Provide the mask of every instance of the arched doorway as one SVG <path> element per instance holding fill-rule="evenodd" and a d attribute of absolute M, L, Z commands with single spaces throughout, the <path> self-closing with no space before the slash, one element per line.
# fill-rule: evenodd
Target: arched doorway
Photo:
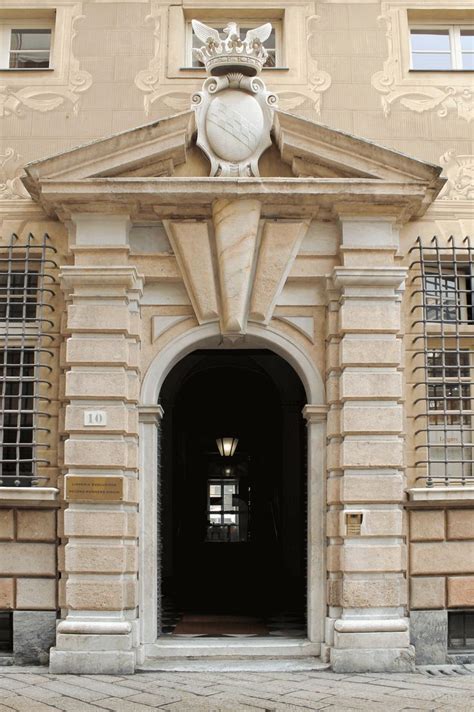
<path fill-rule="evenodd" d="M 176 635 L 283 635 L 293 637 L 306 635 L 306 483 L 305 430 L 302 411 L 306 401 L 305 392 L 299 377 L 286 361 L 270 350 L 198 350 L 184 357 L 169 373 L 160 391 L 160 403 L 164 411 L 161 444 L 161 537 L 162 633 Z M 215 439 L 229 435 L 239 440 L 233 456 L 220 455 Z"/>
<path fill-rule="evenodd" d="M 248 323 L 246 338 L 233 344 L 223 343 L 218 324 L 212 323 L 196 327 L 190 324 L 167 342 L 157 353 L 149 365 L 142 382 L 139 411 L 140 427 L 140 539 L 139 612 L 140 659 L 187 655 L 212 656 L 218 653 L 242 655 L 318 655 L 324 638 L 326 607 L 326 553 L 325 540 L 326 482 L 325 471 L 326 449 L 326 412 L 324 386 L 321 376 L 308 351 L 296 340 L 273 328 Z M 161 577 L 162 539 L 159 519 L 161 492 L 162 459 L 157 455 L 162 433 L 163 408 L 158 404 L 165 379 L 174 367 L 189 354 L 200 349 L 244 353 L 249 349 L 268 349 L 282 357 L 294 369 L 304 386 L 306 404 L 303 411 L 306 422 L 307 550 L 307 593 L 306 597 L 307 639 L 293 644 L 280 638 L 241 638 L 238 646 L 231 646 L 226 639 L 224 648 L 214 640 L 199 639 L 199 646 L 192 644 L 190 638 L 177 644 L 172 636 L 161 635 Z M 264 646 L 257 645 L 258 641 L 264 642 Z"/>

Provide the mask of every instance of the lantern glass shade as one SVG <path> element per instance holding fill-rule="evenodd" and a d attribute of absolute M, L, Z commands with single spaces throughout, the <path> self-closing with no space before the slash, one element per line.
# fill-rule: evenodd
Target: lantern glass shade
<path fill-rule="evenodd" d="M 231 457 L 234 455 L 238 442 L 238 438 L 230 437 L 222 437 L 215 440 L 220 454 L 223 457 Z"/>

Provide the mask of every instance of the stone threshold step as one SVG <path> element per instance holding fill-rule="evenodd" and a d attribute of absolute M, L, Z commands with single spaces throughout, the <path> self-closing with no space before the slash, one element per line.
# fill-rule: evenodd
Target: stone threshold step
<path fill-rule="evenodd" d="M 14 660 L 13 655 L 5 654 L 0 654 L 0 666 L 12 666 L 14 662 Z"/>
<path fill-rule="evenodd" d="M 254 658 L 223 658 L 219 659 L 213 658 L 200 658 L 149 659 L 137 667 L 136 672 L 163 672 L 167 671 L 180 672 L 298 672 L 319 671 L 329 669 L 331 665 L 322 662 L 319 658 L 312 657 L 286 658 Z"/>
<path fill-rule="evenodd" d="M 225 658 L 234 659 L 246 658 L 269 659 L 279 658 L 284 659 L 319 657 L 321 646 L 306 639 L 257 637 L 188 637 L 171 636 L 158 638 L 156 642 L 145 646 L 144 656 L 147 661 L 159 659 L 170 660 L 174 658 L 179 660 L 194 659 L 221 659 Z"/>

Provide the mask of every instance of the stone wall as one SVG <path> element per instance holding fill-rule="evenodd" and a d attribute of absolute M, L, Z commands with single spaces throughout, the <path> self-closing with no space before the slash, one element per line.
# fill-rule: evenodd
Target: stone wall
<path fill-rule="evenodd" d="M 455 509 L 441 508 L 410 511 L 410 549 L 411 557 L 410 602 L 412 610 L 474 607 L 474 576 L 472 572 L 472 564 L 474 560 L 474 509 Z"/>
<path fill-rule="evenodd" d="M 69 11 L 64 0 L 43 0 L 44 6 L 59 8 L 57 35 L 67 37 L 66 51 L 72 60 L 69 73 L 59 82 L 51 72 L 32 77 L 26 73 L 12 86 L 12 75 L 0 72 L 7 92 L 0 94 L 6 103 L 1 121 L 0 165 L 10 186 L 0 196 L 25 196 L 17 178 L 19 170 L 26 162 L 59 152 L 98 137 L 127 129 L 189 108 L 191 94 L 200 87 L 205 73 L 184 68 L 184 20 L 196 16 L 207 20 L 202 2 L 170 3 L 153 0 L 126 2 L 81 1 L 75 4 L 72 18 L 62 21 L 63 9 Z M 473 161 L 468 109 L 468 82 L 463 100 L 462 87 L 443 101 L 437 73 L 421 73 L 417 98 L 392 79 L 391 68 L 397 64 L 396 52 L 405 41 L 391 15 L 421 2 L 345 2 L 327 0 L 315 4 L 299 0 L 290 0 L 278 6 L 265 0 L 258 4 L 220 2 L 210 3 L 214 14 L 245 16 L 246 20 L 264 21 L 285 15 L 284 70 L 264 70 L 268 86 L 280 95 L 280 108 L 436 163 L 449 154 L 456 193 L 455 174 L 468 170 Z M 455 0 L 444 0 L 445 8 L 458 6 Z M 22 116 L 17 114 L 11 101 L 18 101 Z M 49 103 L 41 92 L 43 84 L 47 90 Z M 461 75 L 452 81 L 464 81 Z"/>
<path fill-rule="evenodd" d="M 56 610 L 57 603 L 56 594 L 57 589 L 56 574 L 56 511 L 51 509 L 1 508 L 0 513 L 0 609 L 39 610 Z"/>

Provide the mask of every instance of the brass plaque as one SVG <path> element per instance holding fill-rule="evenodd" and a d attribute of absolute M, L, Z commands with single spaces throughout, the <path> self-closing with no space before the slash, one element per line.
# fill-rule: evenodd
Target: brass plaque
<path fill-rule="evenodd" d="M 72 475 L 66 477 L 66 500 L 78 502 L 98 501 L 117 502 L 123 501 L 123 479 L 120 477 L 101 477 L 91 476 L 85 477 Z"/>

